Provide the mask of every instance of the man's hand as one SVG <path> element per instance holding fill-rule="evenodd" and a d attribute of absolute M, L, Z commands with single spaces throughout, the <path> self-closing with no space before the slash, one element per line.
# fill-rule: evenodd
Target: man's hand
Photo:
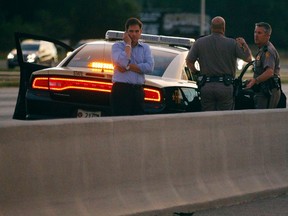
<path fill-rule="evenodd" d="M 126 68 L 125 68 L 121 66 L 116 65 L 115 67 L 114 65 L 114 69 L 117 70 L 122 73 L 126 72 Z"/>
<path fill-rule="evenodd" d="M 242 47 L 247 44 L 246 43 L 246 42 L 244 38 L 240 37 L 239 37 L 235 39 L 237 40 L 236 41 L 239 46 Z"/>
<path fill-rule="evenodd" d="M 129 65 L 130 67 L 129 71 L 131 71 L 137 73 L 141 73 L 141 71 L 139 67 L 135 64 L 131 64 Z M 117 65 L 113 67 L 115 68 L 114 69 L 119 71 L 119 72 L 123 73 L 127 71 L 126 68 L 118 65 Z"/>
<path fill-rule="evenodd" d="M 141 71 L 139 67 L 138 68 L 137 64 L 130 64 L 130 71 L 132 71 L 136 73 L 141 73 Z"/>
<path fill-rule="evenodd" d="M 245 88 L 245 89 L 249 89 L 253 87 L 256 83 L 256 79 L 255 78 L 251 78 L 253 79 L 248 80 L 247 84 Z"/>
<path fill-rule="evenodd" d="M 128 33 L 129 32 L 125 32 L 123 36 L 123 39 L 125 43 L 131 45 L 132 40 L 131 39 L 131 38 Z"/>

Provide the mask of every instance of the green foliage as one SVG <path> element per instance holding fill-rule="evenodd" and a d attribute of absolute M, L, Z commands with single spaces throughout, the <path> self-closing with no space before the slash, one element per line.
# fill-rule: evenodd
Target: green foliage
<path fill-rule="evenodd" d="M 5 1 L 0 9 L 0 27 L 1 31 L 0 40 L 0 51 L 8 51 L 15 46 L 14 37 L 14 32 L 24 32 L 33 34 L 49 36 L 58 39 L 67 39 L 73 41 L 89 38 L 104 38 L 105 32 L 109 29 L 123 29 L 126 19 L 132 16 L 139 17 L 140 9 L 139 4 L 133 0 L 84 0 L 80 1 L 72 0 L 64 0 L 60 2 L 57 0 L 44 0 L 40 1 L 34 0 L 28 0 L 24 1 L 20 0 L 16 0 L 11 3 L 11 1 Z"/>
<path fill-rule="evenodd" d="M 0 51 L 8 51 L 15 46 L 14 37 L 14 32 L 24 32 L 53 37 L 57 39 L 67 39 L 75 42 L 81 39 L 94 38 L 103 38 L 105 33 L 109 29 L 123 30 L 126 19 L 132 16 L 139 17 L 142 10 L 152 9 L 161 11 L 178 12 L 185 12 L 200 13 L 201 0 L 106 0 L 84 0 L 80 1 L 76 0 L 24 0 L 16 0 L 12 1 L 2 1 L 0 9 Z M 256 22 L 263 21 L 269 22 L 272 25 L 273 31 L 271 39 L 276 48 L 288 48 L 288 41 L 286 37 L 288 29 L 288 16 L 287 9 L 288 5 L 286 0 L 277 0 L 273 1 L 267 0 L 239 0 L 235 1 L 227 0 L 206 0 L 206 12 L 211 18 L 218 15 L 223 16 L 226 20 L 226 35 L 233 37 L 243 36 L 249 44 L 253 44 L 253 38 L 254 26 Z"/>
<path fill-rule="evenodd" d="M 95 1 L 86 0 L 77 2 L 76 8 L 79 10 L 73 10 L 71 17 L 71 23 L 73 23 L 74 29 L 73 34 L 69 37 L 74 39 L 79 40 L 83 38 L 104 38 L 105 32 L 109 29 L 123 29 L 126 19 L 131 16 L 139 16 L 139 10 L 137 6 L 134 1 L 128 0 L 122 1 L 118 0 L 99 0 Z"/>
<path fill-rule="evenodd" d="M 288 20 L 288 12 L 287 14 L 288 5 L 286 0 L 274 0 L 276 1 L 264 0 L 261 1 L 257 0 L 249 0 L 251 1 L 243 0 L 232 1 L 230 0 L 212 0 L 208 1 L 206 0 L 206 11 L 211 17 L 219 15 L 224 17 L 226 20 L 226 35 L 233 37 L 243 36 L 249 44 L 254 44 L 254 31 L 255 23 L 263 21 L 271 24 L 273 31 L 271 36 L 271 40 L 276 47 L 280 49 L 284 49 L 288 47 L 288 41 L 286 40 Z"/>

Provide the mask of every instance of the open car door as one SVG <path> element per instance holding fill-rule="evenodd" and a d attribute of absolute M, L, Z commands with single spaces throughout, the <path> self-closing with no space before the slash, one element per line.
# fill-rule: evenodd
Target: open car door
<path fill-rule="evenodd" d="M 249 109 L 253 109 L 255 108 L 254 101 L 254 94 L 253 88 L 251 89 L 246 89 L 246 81 L 242 79 L 248 68 L 254 64 L 254 61 L 251 61 L 243 68 L 240 74 L 234 81 L 234 88 L 235 104 L 235 108 L 236 110 Z M 281 87 L 281 79 L 280 82 L 280 89 L 281 93 L 279 102 L 278 103 L 277 108 L 286 108 L 286 102 L 287 98 Z"/>
<path fill-rule="evenodd" d="M 253 100 L 254 95 L 254 91 L 251 89 L 245 89 L 246 85 L 246 83 L 243 79 L 243 77 L 248 69 L 249 67 L 253 65 L 254 61 L 252 61 L 245 65 L 240 74 L 234 81 L 234 91 L 235 101 L 235 105 L 234 109 L 236 110 L 249 109 L 254 109 L 254 98 Z"/>
<path fill-rule="evenodd" d="M 18 95 L 16 104 L 13 116 L 13 119 L 17 119 L 22 120 L 26 119 L 26 101 L 25 97 L 29 82 L 30 77 L 33 72 L 39 70 L 55 66 L 59 63 L 66 57 L 68 53 L 74 50 L 73 48 L 62 42 L 48 37 L 16 32 L 15 35 L 15 40 L 17 52 L 17 56 L 20 69 L 20 79 Z"/>

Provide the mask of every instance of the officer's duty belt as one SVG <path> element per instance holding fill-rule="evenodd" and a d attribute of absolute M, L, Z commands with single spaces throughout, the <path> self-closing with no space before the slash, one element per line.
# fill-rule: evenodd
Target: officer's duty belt
<path fill-rule="evenodd" d="M 222 76 L 207 76 L 206 78 L 206 82 L 223 82 L 224 81 L 224 77 Z"/>

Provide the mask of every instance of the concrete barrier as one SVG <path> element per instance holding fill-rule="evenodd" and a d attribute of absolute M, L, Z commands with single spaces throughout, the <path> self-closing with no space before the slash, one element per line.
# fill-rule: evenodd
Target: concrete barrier
<path fill-rule="evenodd" d="M 288 112 L 285 108 L 281 110 L 271 110 L 193 113 L 186 114 L 125 117 L 111 117 L 95 119 L 77 119 L 45 121 L 10 121 L 0 125 L 0 216 L 7 216 L 47 216 L 59 215 L 64 216 L 145 215 L 173 215 L 173 212 L 189 212 L 224 205 L 228 205 L 282 193 L 288 191 L 288 135 L 287 130 Z"/>

